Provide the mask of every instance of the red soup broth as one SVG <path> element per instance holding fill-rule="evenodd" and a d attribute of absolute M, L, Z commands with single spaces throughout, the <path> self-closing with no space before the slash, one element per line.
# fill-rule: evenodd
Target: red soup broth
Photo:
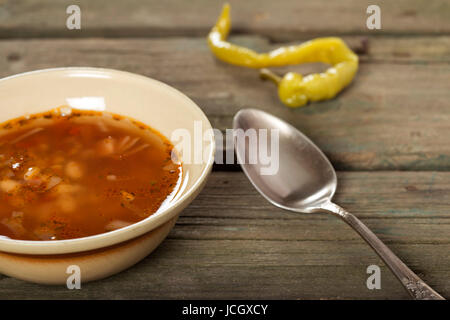
<path fill-rule="evenodd" d="M 162 134 L 143 124 L 128 118 L 110 113 L 89 111 L 56 109 L 48 112 L 11 120 L 0 125 L 0 237 L 24 240 L 58 240 L 84 237 L 112 231 L 140 221 L 150 216 L 174 196 L 181 182 L 182 166 L 177 159 L 173 145 Z"/>

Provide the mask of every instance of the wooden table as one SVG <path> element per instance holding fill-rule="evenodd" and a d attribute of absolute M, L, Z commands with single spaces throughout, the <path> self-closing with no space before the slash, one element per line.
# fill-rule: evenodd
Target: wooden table
<path fill-rule="evenodd" d="M 321 147 L 338 170 L 339 186 L 335 201 L 359 217 L 415 271 L 441 294 L 450 298 L 450 138 L 450 3 L 446 0 L 417 0 L 375 1 L 381 6 L 382 30 L 367 30 L 366 25 L 366 7 L 374 1 L 356 0 L 329 1 L 271 0 L 232 1 L 233 33 L 230 40 L 263 51 L 286 43 L 297 42 L 318 36 L 339 35 L 360 53 L 361 66 L 354 83 L 334 100 L 312 104 L 305 108 L 288 109 L 279 102 L 273 85 L 259 80 L 256 71 L 229 66 L 215 60 L 207 48 L 205 37 L 220 11 L 221 1 L 199 0 L 58 1 L 48 0 L 0 1 L 0 77 L 48 67 L 87 66 L 114 68 L 142 74 L 168 83 L 191 97 L 203 110 L 217 129 L 230 128 L 233 115 L 241 108 L 250 107 L 266 110 L 288 121 L 300 129 Z M 213 173 L 204 191 L 184 212 L 166 241 L 151 255 L 131 269 L 105 280 L 83 285 L 81 290 L 70 291 L 63 287 L 48 287 L 27 283 L 0 275 L 0 298 L 122 299 L 206 298 L 357 299 L 404 299 L 409 298 L 399 283 L 370 248 L 345 224 L 332 216 L 287 213 L 270 205 L 257 193 L 239 170 L 219 166 Z M 66 7 L 74 2 L 81 6 L 82 14 L 82 30 L 66 30 Z M 366 268 L 372 264 L 380 265 L 382 274 L 382 290 L 368 290 Z M 310 72 L 324 66 L 294 66 L 295 71 Z"/>

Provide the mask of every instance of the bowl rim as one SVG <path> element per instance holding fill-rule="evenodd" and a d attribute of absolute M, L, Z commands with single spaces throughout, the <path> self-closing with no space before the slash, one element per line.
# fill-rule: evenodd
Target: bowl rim
<path fill-rule="evenodd" d="M 212 135 L 210 142 L 211 147 L 206 160 L 202 162 L 203 167 L 200 176 L 189 189 L 187 189 L 183 195 L 175 200 L 172 204 L 161 210 L 161 211 L 131 225 L 113 231 L 80 238 L 61 240 L 40 241 L 32 240 L 21 240 L 5 238 L 0 238 L 0 252 L 19 254 L 46 255 L 51 254 L 65 254 L 89 251 L 107 247 L 133 239 L 155 229 L 168 221 L 179 213 L 187 204 L 191 196 L 196 196 L 196 192 L 200 191 L 211 171 L 214 161 L 215 150 L 216 146 L 211 123 L 199 106 L 183 93 L 177 89 L 162 82 L 146 76 L 130 72 L 107 68 L 85 67 L 61 67 L 36 70 L 17 74 L 5 77 L 0 79 L 0 87 L 3 82 L 13 79 L 22 77 L 53 73 L 57 74 L 72 71 L 81 71 L 93 73 L 106 73 L 138 79 L 150 82 L 174 94 L 186 101 L 186 106 L 192 109 L 207 126 L 204 130 L 209 130 Z"/>

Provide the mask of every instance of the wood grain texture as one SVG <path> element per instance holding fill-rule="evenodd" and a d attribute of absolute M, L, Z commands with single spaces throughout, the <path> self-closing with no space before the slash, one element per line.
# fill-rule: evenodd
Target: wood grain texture
<path fill-rule="evenodd" d="M 70 291 L 63 287 L 45 287 L 0 276 L 0 299 L 28 298 L 93 299 L 156 299 L 175 298 L 190 299 L 233 298 L 332 299 L 407 299 L 408 295 L 376 255 L 346 224 L 335 217 L 323 214 L 293 214 L 271 206 L 255 191 L 242 173 L 214 172 L 202 193 L 183 213 L 170 235 L 157 251 L 129 270 L 105 280 L 82 285 L 82 290 Z M 450 214 L 448 207 L 450 196 L 450 172 L 339 172 L 339 191 L 335 200 L 366 223 L 401 258 L 428 283 L 447 298 L 450 294 L 450 243 L 448 237 L 450 230 Z M 380 265 L 382 270 L 382 290 L 368 290 L 366 286 L 366 267 L 372 264 Z"/>
<path fill-rule="evenodd" d="M 210 29 L 219 14 L 223 1 L 197 0 L 167 0 L 163 1 L 153 0 L 94 0 L 62 0 L 58 1 L 48 0 L 3 0 L 0 11 L 0 37 L 81 37 L 88 36 L 135 37 L 203 35 Z M 366 26 L 366 8 L 374 2 L 367 0 L 342 0 L 338 1 L 316 0 L 291 0 L 287 1 L 253 0 L 240 1 L 231 0 L 232 8 L 233 32 L 259 34 L 270 38 L 275 41 L 296 40 L 302 35 L 313 36 L 335 34 L 437 34 L 450 33 L 450 3 L 446 0 L 398 0 L 394 1 L 382 0 L 375 2 L 381 7 L 382 21 L 382 31 L 369 31 Z M 67 18 L 66 9 L 70 4 L 78 4 L 82 11 L 82 31 L 68 31 L 65 24 Z"/>
<path fill-rule="evenodd" d="M 161 80 L 179 89 L 199 104 L 217 129 L 230 128 L 233 115 L 241 108 L 252 107 L 268 111 L 290 122 L 312 138 L 327 155 L 340 172 L 336 202 L 360 218 L 402 259 L 430 285 L 444 296 L 450 299 L 450 210 L 450 147 L 449 143 L 450 115 L 450 7 L 449 0 L 380 0 L 383 30 L 371 31 L 366 28 L 366 8 L 373 0 L 297 0 L 277 1 L 261 0 L 231 1 L 233 23 L 231 41 L 261 51 L 322 36 L 340 35 L 355 50 L 360 52 L 361 68 L 354 83 L 335 99 L 294 110 L 279 103 L 274 85 L 259 81 L 257 71 L 238 68 L 216 61 L 206 46 L 205 37 L 219 14 L 223 1 L 199 0 L 94 0 L 0 0 L 0 77 L 43 68 L 74 66 L 92 66 L 126 70 Z M 81 290 L 70 291 L 63 287 L 44 287 L 0 275 L 0 299 L 165 299 L 169 298 L 188 299 L 271 299 L 409 299 L 407 293 L 371 249 L 344 223 L 334 217 L 323 214 L 310 215 L 289 213 L 271 206 L 254 190 L 242 172 L 214 172 L 203 192 L 183 213 L 167 240 L 151 255 L 133 268 L 105 280 L 83 285 Z M 69 31 L 66 27 L 66 6 L 77 3 L 82 9 L 82 31 Z M 380 265 L 382 270 L 382 290 L 366 289 L 366 267 L 372 264 Z M 325 69 L 321 64 L 274 69 L 281 73 L 291 70 L 306 73 Z M 217 169 L 236 170 L 236 165 Z"/>
<path fill-rule="evenodd" d="M 325 151 L 337 169 L 344 170 L 450 170 L 450 145 L 447 140 L 450 127 L 450 60 L 449 37 L 412 37 L 394 41 L 389 38 L 369 38 L 369 53 L 361 57 L 362 63 L 354 83 L 333 100 L 312 104 L 305 108 L 289 109 L 279 102 L 276 89 L 272 84 L 259 80 L 257 71 L 226 65 L 214 59 L 203 38 L 137 39 L 17 40 L 5 40 L 0 42 L 0 77 L 22 72 L 51 67 L 76 66 L 90 66 L 114 68 L 143 74 L 174 86 L 192 98 L 206 113 L 214 127 L 221 129 L 230 128 L 233 115 L 240 109 L 246 107 L 260 108 L 287 120 L 306 134 Z M 258 37 L 235 37 L 235 41 L 259 50 L 274 48 L 266 39 Z M 303 65 L 275 70 L 281 72 L 292 70 L 306 73 L 324 69 L 322 65 Z M 347 37 L 348 41 L 357 45 L 361 37 Z"/>

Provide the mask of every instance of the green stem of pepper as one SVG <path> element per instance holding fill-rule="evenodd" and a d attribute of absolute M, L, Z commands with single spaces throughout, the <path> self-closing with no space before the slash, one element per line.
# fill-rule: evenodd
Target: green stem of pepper
<path fill-rule="evenodd" d="M 270 80 L 273 82 L 277 85 L 281 82 L 282 78 L 277 75 L 268 69 L 264 68 L 262 69 L 260 69 L 260 73 L 259 74 L 261 79 L 266 80 Z"/>

